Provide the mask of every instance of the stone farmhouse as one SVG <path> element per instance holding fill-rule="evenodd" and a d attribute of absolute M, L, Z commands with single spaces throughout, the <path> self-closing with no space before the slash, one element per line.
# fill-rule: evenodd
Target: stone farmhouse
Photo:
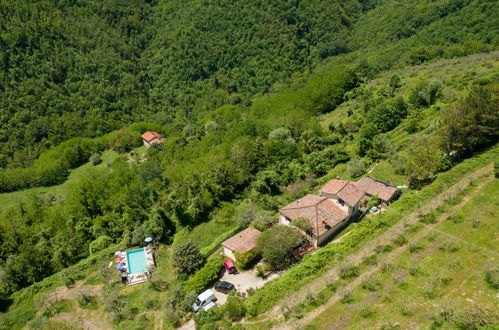
<path fill-rule="evenodd" d="M 281 224 L 289 225 L 300 218 L 304 218 L 310 221 L 310 225 L 311 233 L 308 234 L 312 242 L 316 247 L 326 242 L 338 232 L 352 221 L 358 213 L 362 201 L 377 195 L 383 205 L 387 205 L 394 200 L 400 195 L 400 190 L 395 187 L 374 178 L 367 176 L 356 182 L 344 180 L 332 180 L 326 183 L 319 191 L 320 195 L 315 195 L 309 194 L 285 206 L 279 210 Z"/>

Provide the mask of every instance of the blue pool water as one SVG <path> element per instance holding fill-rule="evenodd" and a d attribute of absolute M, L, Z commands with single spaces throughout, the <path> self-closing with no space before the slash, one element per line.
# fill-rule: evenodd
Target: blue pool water
<path fill-rule="evenodd" d="M 147 271 L 148 269 L 146 261 L 146 258 L 144 249 L 138 249 L 131 251 L 127 252 L 128 272 L 130 274 Z"/>

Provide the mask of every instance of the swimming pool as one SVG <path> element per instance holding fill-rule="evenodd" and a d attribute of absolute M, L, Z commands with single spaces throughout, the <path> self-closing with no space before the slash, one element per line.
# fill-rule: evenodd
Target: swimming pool
<path fill-rule="evenodd" d="M 127 252 L 128 273 L 131 274 L 139 273 L 140 272 L 144 272 L 148 270 L 145 253 L 144 249 L 139 249 Z"/>

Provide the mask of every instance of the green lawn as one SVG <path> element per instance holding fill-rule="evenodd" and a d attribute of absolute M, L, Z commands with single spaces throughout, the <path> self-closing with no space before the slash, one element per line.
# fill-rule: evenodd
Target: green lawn
<path fill-rule="evenodd" d="M 499 209 L 499 184 L 496 180 L 488 184 L 449 219 L 439 224 L 436 229 L 417 244 L 421 249 L 412 252 L 408 249 L 396 258 L 390 267 L 384 267 L 374 275 L 370 282 L 376 284 L 367 289 L 369 283 L 359 286 L 351 292 L 352 302 L 335 303 L 316 318 L 307 328 L 314 329 L 322 329 L 341 324 L 342 328 L 380 328 L 401 329 L 422 327 L 426 329 L 430 327 L 448 329 L 456 327 L 457 322 L 470 322 L 499 321 L 497 291 L 490 286 L 485 279 L 486 270 L 494 264 L 497 268 L 499 250 L 497 246 L 497 239 L 499 232 L 497 213 Z"/>
<path fill-rule="evenodd" d="M 13 206 L 27 196 L 31 194 L 38 195 L 46 195 L 51 194 L 56 201 L 62 201 L 75 184 L 81 180 L 81 179 L 91 175 L 98 175 L 106 172 L 107 163 L 112 163 L 120 154 L 111 150 L 105 150 L 101 156 L 102 162 L 95 166 L 90 163 L 87 163 L 77 168 L 72 170 L 67 180 L 63 183 L 59 185 L 47 187 L 39 187 L 18 191 L 0 194 L 0 209 L 6 209 Z"/>

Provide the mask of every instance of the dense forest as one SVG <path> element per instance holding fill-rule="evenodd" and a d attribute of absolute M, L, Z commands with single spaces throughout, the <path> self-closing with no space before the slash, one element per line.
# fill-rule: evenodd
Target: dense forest
<path fill-rule="evenodd" d="M 435 58 L 461 56 L 479 51 L 487 51 L 498 43 L 495 31 L 497 11 L 494 1 L 408 1 L 402 6 L 396 1 L 288 1 L 276 3 L 261 1 L 212 3 L 204 1 L 87 1 L 3 1 L 0 5 L 1 52 L 0 89 L 1 96 L 0 167 L 25 167 L 30 165 L 42 151 L 72 137 L 97 137 L 135 121 L 148 121 L 170 126 L 177 134 L 185 126 L 224 104 L 249 105 L 253 96 L 263 94 L 276 87 L 275 83 L 296 80 L 301 73 L 311 71 L 326 58 L 340 54 L 339 61 L 357 60 L 368 70 L 378 71 L 401 63 L 416 64 Z"/>
<path fill-rule="evenodd" d="M 7 305 L 10 294 L 72 265 L 114 241 L 133 247 L 149 236 L 170 244 L 174 233 L 214 218 L 235 219 L 243 214 L 266 225 L 283 202 L 300 195 L 337 164 L 348 164 L 354 177 L 379 160 L 389 160 L 401 175 L 408 177 L 411 188 L 418 188 L 434 180 L 436 174 L 497 141 L 498 74 L 468 83 L 463 94 L 448 97 L 438 125 L 424 127 L 424 113 L 442 99 L 443 81 L 429 79 L 404 87 L 396 74 L 374 92 L 365 85 L 377 74 L 386 70 L 498 49 L 498 3 L 484 0 L 436 1 L 335 1 L 156 1 L 3 1 L 0 5 L 0 44 L 1 54 L 0 87 L 0 193 L 63 183 L 72 170 L 111 148 L 121 155 L 107 165 L 108 172 L 81 179 L 61 201 L 48 194 L 29 194 L 13 207 L 0 209 L 0 300 Z M 141 146 L 140 133 L 151 128 L 165 135 L 167 141 L 146 151 L 145 161 L 134 161 L 134 148 Z M 356 100 L 355 113 L 324 128 L 318 119 L 351 99 Z M 404 146 L 388 141 L 386 134 L 401 126 L 416 137 Z M 287 187 L 298 182 L 308 182 L 303 188 L 286 195 Z"/>

